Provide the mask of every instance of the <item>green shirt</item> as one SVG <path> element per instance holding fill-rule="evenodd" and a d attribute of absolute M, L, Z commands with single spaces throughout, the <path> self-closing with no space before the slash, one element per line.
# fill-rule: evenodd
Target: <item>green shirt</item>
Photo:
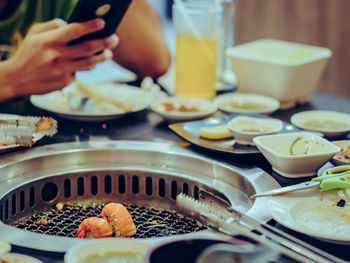
<path fill-rule="evenodd" d="M 42 22 L 50 20 L 56 18 L 60 18 L 66 20 L 68 19 L 74 7 L 78 0 L 22 0 L 13 14 L 5 19 L 0 20 L 0 45 L 17 45 L 16 42 L 18 42 L 20 37 L 24 36 L 31 25 L 36 22 Z"/>

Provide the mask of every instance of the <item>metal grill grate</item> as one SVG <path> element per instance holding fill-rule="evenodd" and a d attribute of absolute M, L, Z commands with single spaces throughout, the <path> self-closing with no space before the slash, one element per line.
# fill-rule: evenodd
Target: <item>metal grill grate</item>
<path fill-rule="evenodd" d="M 49 210 L 34 214 L 28 217 L 21 218 L 10 225 L 26 230 L 42 234 L 59 236 L 74 237 L 79 225 L 86 217 L 99 216 L 105 203 L 89 203 L 87 204 L 76 204 L 72 206 L 65 207 L 62 209 L 53 208 Z M 136 234 L 132 237 L 137 238 L 163 237 L 165 236 L 195 232 L 207 229 L 206 227 L 196 221 L 183 216 L 174 211 L 162 210 L 154 208 L 150 208 L 129 204 L 124 204 L 130 213 L 133 219 L 137 229 Z"/>

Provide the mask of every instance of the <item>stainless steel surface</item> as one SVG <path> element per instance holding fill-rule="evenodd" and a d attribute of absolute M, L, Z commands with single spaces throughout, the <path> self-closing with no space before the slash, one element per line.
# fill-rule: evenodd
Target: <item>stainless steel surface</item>
<path fill-rule="evenodd" d="M 251 198 L 263 197 L 267 196 L 271 196 L 278 195 L 290 192 L 294 192 L 295 191 L 319 187 L 319 186 L 321 182 L 311 181 L 307 181 L 309 182 L 298 183 L 300 184 L 293 185 L 272 190 L 257 194 L 252 195 Z"/>
<path fill-rule="evenodd" d="M 98 187 L 99 199 L 108 201 L 117 197 L 119 202 L 128 202 L 132 200 L 139 205 L 153 205 L 163 209 L 177 210 L 175 203 L 176 194 L 183 191 L 183 185 L 188 184 L 188 195 L 195 196 L 197 190 L 204 189 L 214 192 L 230 202 L 236 209 L 255 218 L 261 222 L 265 222 L 270 219 L 264 199 L 253 200 L 248 197 L 254 194 L 273 189 L 278 187 L 278 183 L 261 169 L 252 166 L 245 169 L 229 166 L 198 155 L 186 149 L 171 144 L 136 141 L 90 141 L 82 142 L 55 144 L 36 148 L 20 153 L 3 156 L 0 162 L 0 171 L 2 175 L 0 183 L 0 214 L 2 221 L 0 225 L 1 238 L 19 246 L 48 251 L 65 251 L 70 247 L 85 240 L 64 237 L 45 235 L 21 230 L 6 224 L 12 220 L 45 207 L 50 208 L 59 201 L 94 199 L 94 195 L 91 191 L 91 177 L 95 176 L 98 181 Z M 127 191 L 122 195 L 117 189 L 117 176 L 125 175 Z M 111 193 L 105 192 L 105 182 L 101 179 L 107 175 L 111 175 Z M 151 177 L 153 181 L 152 189 L 154 194 L 148 195 L 145 186 L 147 177 Z M 47 187 L 57 188 L 57 195 L 48 198 L 45 194 Z M 64 185 L 67 178 L 71 183 L 71 194 L 65 197 Z M 133 176 L 138 177 L 139 191 L 134 191 Z M 159 185 L 160 179 L 164 179 L 164 194 L 159 193 Z M 168 238 L 150 238 L 149 241 L 156 243 Z M 79 184 L 87 191 L 79 192 Z M 204 233 L 210 235 L 214 233 Z"/>

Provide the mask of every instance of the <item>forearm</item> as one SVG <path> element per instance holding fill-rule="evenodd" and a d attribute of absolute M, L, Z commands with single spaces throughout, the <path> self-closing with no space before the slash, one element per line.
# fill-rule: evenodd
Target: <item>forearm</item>
<path fill-rule="evenodd" d="M 116 62 L 136 73 L 139 78 L 149 76 L 156 78 L 165 73 L 170 64 L 170 54 L 163 36 L 161 21 L 156 13 L 148 3 L 144 0 L 134 0 L 122 21 L 117 31 L 120 41 L 119 45 L 114 51 L 114 58 Z"/>
<path fill-rule="evenodd" d="M 14 86 L 15 86 L 13 82 L 14 78 L 12 75 L 9 63 L 11 62 L 7 61 L 3 61 L 5 62 L 0 62 L 0 89 L 1 87 L 0 96 L 0 101 L 3 101 L 16 97 L 16 90 Z"/>

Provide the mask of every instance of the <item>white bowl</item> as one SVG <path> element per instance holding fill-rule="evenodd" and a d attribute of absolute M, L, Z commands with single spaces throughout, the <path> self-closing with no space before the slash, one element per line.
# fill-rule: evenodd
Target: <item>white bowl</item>
<path fill-rule="evenodd" d="M 143 263 L 145 256 L 147 252 L 151 247 L 151 245 L 145 242 L 136 239 L 120 238 L 118 239 L 109 239 L 93 240 L 82 243 L 68 250 L 64 257 L 65 263 L 87 263 L 89 259 L 94 259 L 93 263 L 94 262 L 111 262 L 105 256 L 118 257 L 119 261 L 117 262 L 138 262 Z"/>
<path fill-rule="evenodd" d="M 325 139 L 312 133 L 304 132 L 298 132 L 294 133 L 290 133 L 270 135 L 256 137 L 252 140 L 264 156 L 270 163 L 274 171 L 283 176 L 292 178 L 312 176 L 316 174 L 318 169 L 333 157 L 337 153 L 341 150 L 339 147 Z"/>
<path fill-rule="evenodd" d="M 326 136 L 330 136 L 330 137 L 343 135 L 350 131 L 350 115 L 342 112 L 331 111 L 317 110 L 310 111 L 305 111 L 297 113 L 292 116 L 290 120 L 293 125 L 306 130 L 318 131 L 322 133 Z"/>
<path fill-rule="evenodd" d="M 209 116 L 217 111 L 217 107 L 212 101 L 205 99 L 186 98 L 180 97 L 169 97 L 157 101 L 152 104 L 151 107 L 152 110 L 160 115 L 164 118 L 170 121 L 182 121 L 198 119 L 204 118 Z"/>
<path fill-rule="evenodd" d="M 277 133 L 282 129 L 283 125 L 282 121 L 276 119 L 251 117 L 249 116 L 236 116 L 232 120 L 228 122 L 227 127 L 232 133 L 237 143 L 245 145 L 254 145 L 253 138 L 258 136 Z"/>
<path fill-rule="evenodd" d="M 280 105 L 279 101 L 271 97 L 266 96 L 257 94 L 237 93 L 227 93 L 222 95 L 217 96 L 214 100 L 214 104 L 215 103 L 219 109 L 227 113 L 255 113 L 270 114 L 274 112 L 279 109 Z"/>
<path fill-rule="evenodd" d="M 285 109 L 293 107 L 298 102 L 305 103 L 308 99 L 309 95 L 315 91 L 318 81 L 332 53 L 329 49 L 320 47 L 271 39 L 263 39 L 255 41 L 229 48 L 226 53 L 231 62 L 233 70 L 237 78 L 237 87 L 240 92 L 258 93 L 274 97 L 281 102 L 281 108 Z"/>

